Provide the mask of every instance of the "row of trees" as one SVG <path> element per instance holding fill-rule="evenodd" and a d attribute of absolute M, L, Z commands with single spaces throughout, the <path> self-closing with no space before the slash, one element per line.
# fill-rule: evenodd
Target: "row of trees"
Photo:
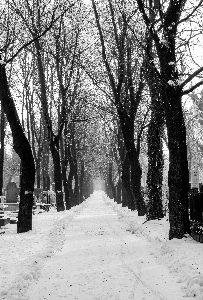
<path fill-rule="evenodd" d="M 169 156 L 169 175 L 168 179 L 169 193 L 169 217 L 170 227 L 169 238 L 181 238 L 186 233 L 190 233 L 188 210 L 189 179 L 185 123 L 182 105 L 182 97 L 193 91 L 202 84 L 202 79 L 195 83 L 189 88 L 185 88 L 193 79 L 203 71 L 202 66 L 192 73 L 180 73 L 180 67 L 183 60 L 183 52 L 190 41 L 183 39 L 184 26 L 191 22 L 191 18 L 198 17 L 202 7 L 202 0 L 190 7 L 188 1 L 168 1 L 163 4 L 159 1 L 132 1 L 130 5 L 122 1 L 118 4 L 113 5 L 111 1 L 106 1 L 104 5 L 106 12 L 105 17 L 99 12 L 99 6 L 92 0 L 93 8 L 102 50 L 101 54 L 107 75 L 123 136 L 124 142 L 131 168 L 131 183 L 138 210 L 138 214 L 144 212 L 141 191 L 141 171 L 139 160 L 140 141 L 139 135 L 135 146 L 135 120 L 146 83 L 151 99 L 151 113 L 148 134 L 148 156 L 149 160 L 148 181 L 150 206 L 149 213 L 149 218 L 162 217 L 161 198 L 162 172 L 163 168 L 162 147 L 162 136 L 164 122 L 167 129 Z M 108 28 L 104 25 L 108 21 Z M 194 36 L 190 30 L 190 37 Z M 111 34 L 106 34 L 109 29 Z M 138 54 L 140 58 L 137 64 Z M 101 11 L 103 12 L 101 3 Z"/>
<path fill-rule="evenodd" d="M 64 188 L 66 208 L 81 203 L 90 191 L 89 187 L 93 177 L 104 177 L 107 193 L 119 203 L 133 210 L 138 209 L 138 215 L 147 214 L 147 220 L 163 217 L 162 197 L 163 169 L 164 165 L 163 152 L 163 142 L 167 131 L 167 144 L 169 151 L 169 217 L 170 227 L 169 238 L 182 238 L 185 233 L 190 233 L 188 210 L 189 179 L 185 121 L 182 103 L 182 97 L 192 92 L 203 83 L 199 78 L 203 68 L 194 69 L 194 63 L 185 68 L 185 62 L 189 60 L 188 50 L 201 33 L 201 21 L 198 17 L 202 9 L 202 0 L 190 6 L 189 2 L 180 0 L 166 1 L 139 0 L 129 1 L 92 1 L 88 6 L 80 1 L 69 2 L 55 1 L 51 4 L 44 0 L 33 0 L 32 5 L 26 1 L 19 3 L 12 0 L 7 3 L 0 13 L 3 21 L 1 27 L 0 94 L 2 106 L 12 130 L 14 148 L 21 160 L 21 188 L 18 233 L 32 229 L 32 213 L 34 182 L 40 187 L 43 168 L 44 187 L 49 177 L 49 152 L 53 163 L 53 179 L 55 183 L 57 211 L 64 210 L 62 187 Z M 141 156 L 144 152 L 148 157 L 148 172 L 147 181 L 149 204 L 147 212 L 141 186 L 142 171 Z M 199 24 L 194 24 L 188 33 L 183 27 L 193 23 L 195 17 Z M 20 108 L 21 116 L 16 110 Z"/>

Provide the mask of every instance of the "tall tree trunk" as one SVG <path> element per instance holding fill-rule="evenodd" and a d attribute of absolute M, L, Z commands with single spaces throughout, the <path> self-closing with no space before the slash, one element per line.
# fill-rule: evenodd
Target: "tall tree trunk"
<path fill-rule="evenodd" d="M 131 185 L 130 166 L 130 161 L 128 156 L 126 152 L 126 154 L 122 168 L 122 206 L 124 207 L 128 206 L 129 209 L 134 210 L 135 210 L 136 207 Z"/>
<path fill-rule="evenodd" d="M 75 201 L 74 196 L 74 192 L 72 186 L 73 186 L 74 172 L 74 167 L 75 169 L 74 162 L 72 157 L 71 148 L 70 150 L 70 145 L 67 145 L 67 152 L 69 163 L 70 171 L 69 169 L 68 180 L 68 187 L 70 200 L 70 204 L 71 206 L 75 206 L 77 203 Z"/>
<path fill-rule="evenodd" d="M 4 146 L 5 132 L 5 116 L 2 101 L 1 104 L 1 122 L 0 120 L 1 126 L 0 130 L 1 136 L 1 140 L 0 157 L 0 196 L 2 196 L 3 188 L 3 175 L 4 159 L 4 150 L 5 144 Z"/>
<path fill-rule="evenodd" d="M 111 191 L 114 201 L 117 202 L 116 188 L 114 184 L 113 177 L 113 162 L 110 161 L 108 165 L 108 181 Z"/>
<path fill-rule="evenodd" d="M 158 99 L 154 99 L 152 94 L 152 109 L 151 118 L 148 130 L 148 166 L 147 181 L 148 199 L 149 199 L 147 215 L 147 220 L 151 220 L 163 218 L 164 214 L 163 215 L 162 192 L 163 170 L 164 163 L 163 156 L 162 134 L 163 130 L 163 120 L 162 105 Z"/>
<path fill-rule="evenodd" d="M 116 185 L 116 193 L 117 203 L 120 204 L 122 203 L 122 183 L 121 178 L 121 174 L 119 171 L 119 177 L 118 181 Z"/>
<path fill-rule="evenodd" d="M 49 165 L 49 144 L 47 140 L 47 130 L 45 126 L 44 131 L 44 137 L 43 150 L 42 167 L 43 186 L 43 191 L 48 191 L 49 189 L 49 171 L 48 173 Z"/>
<path fill-rule="evenodd" d="M 145 215 L 146 211 L 146 208 L 141 189 L 141 188 L 142 169 L 139 161 L 139 157 L 137 157 L 137 153 L 136 153 L 133 160 L 131 160 L 131 182 L 132 186 L 133 194 L 136 200 L 137 208 L 138 212 L 138 216 L 142 216 Z"/>
<path fill-rule="evenodd" d="M 154 68 L 150 63 L 148 58 L 145 72 L 145 76 L 147 80 L 150 92 L 151 98 L 151 116 L 150 123 L 148 129 L 148 134 L 147 138 L 148 146 L 148 153 L 147 151 L 148 159 L 148 168 L 147 179 L 148 199 L 149 199 L 148 206 L 147 219 L 150 220 L 156 219 L 163 218 L 162 190 L 163 172 L 164 163 L 163 156 L 163 142 L 162 142 L 164 119 L 164 110 L 163 103 L 160 96 L 161 87 Z M 157 78 L 156 82 L 153 81 Z"/>
<path fill-rule="evenodd" d="M 90 196 L 92 188 L 92 179 L 90 175 L 87 171 L 85 171 L 84 182 L 84 195 L 85 199 L 86 199 Z"/>
<path fill-rule="evenodd" d="M 130 180 L 131 184 L 131 188 L 133 193 L 134 205 L 132 205 L 131 209 L 133 210 L 137 208 L 139 217 L 140 216 L 144 216 L 146 212 L 146 208 L 143 196 L 141 190 L 141 183 L 142 171 L 139 160 L 140 145 L 138 140 L 137 144 L 138 144 L 136 148 L 134 141 L 134 117 L 131 119 L 125 117 L 121 118 L 122 115 L 123 117 L 123 113 L 122 112 L 120 117 L 121 121 L 121 127 L 123 131 L 123 136 L 127 153 L 126 155 L 128 156 L 130 162 L 131 170 L 131 176 Z M 124 115 L 126 115 L 125 112 Z"/>
<path fill-rule="evenodd" d="M 85 170 L 85 165 L 84 160 L 81 160 L 81 164 L 80 175 L 80 185 L 79 183 L 80 187 L 80 202 L 81 204 L 84 200 L 84 186 Z"/>
<path fill-rule="evenodd" d="M 21 160 L 22 171 L 21 178 L 20 200 L 19 209 L 17 228 L 17 233 L 26 232 L 32 229 L 32 209 L 34 201 L 33 192 L 34 192 L 35 172 L 35 166 L 33 157 L 31 147 L 25 135 L 21 125 L 13 99 L 10 92 L 8 83 L 6 75 L 5 66 L 0 63 L 0 99 L 2 103 L 6 116 L 11 128 L 13 139 L 13 147 L 16 152 L 19 156 Z"/>
<path fill-rule="evenodd" d="M 148 145 L 148 149 L 147 153 L 148 159 L 147 185 L 148 203 L 147 220 L 150 220 L 163 218 L 162 190 L 163 174 L 164 161 L 163 156 L 163 144 L 162 137 L 163 139 L 164 121 L 164 110 L 163 103 L 161 97 L 161 84 L 154 65 L 150 61 L 150 56 L 153 57 L 154 56 L 153 47 L 153 43 L 150 35 L 147 31 L 146 36 L 146 40 L 148 52 L 145 56 L 145 61 L 144 74 L 149 88 L 151 99 L 151 117 L 148 129 L 147 141 Z M 155 22 L 155 15 L 152 6 L 149 14 L 151 22 Z"/>
<path fill-rule="evenodd" d="M 71 208 L 70 199 L 70 195 L 68 186 L 67 171 L 68 163 L 67 144 L 65 140 L 65 143 L 63 137 L 61 137 L 61 156 L 62 175 L 63 184 L 65 196 L 66 210 L 72 209 Z M 64 136 L 66 137 L 67 132 L 64 129 Z"/>
<path fill-rule="evenodd" d="M 138 7 L 142 15 L 152 39 L 153 39 L 159 61 L 159 69 L 155 69 L 159 75 L 162 93 L 161 95 L 164 108 L 168 137 L 169 159 L 169 175 L 168 179 L 169 191 L 169 220 L 170 224 L 169 239 L 176 238 L 183 238 L 185 233 L 190 233 L 189 212 L 189 202 L 188 198 L 189 186 L 189 178 L 187 154 L 186 131 L 181 103 L 182 91 L 183 86 L 180 85 L 180 78 L 177 65 L 176 44 L 177 31 L 182 12 L 183 12 L 187 1 L 183 0 L 177 1 L 170 1 L 166 7 L 160 4 L 159 7 L 159 12 L 163 17 L 160 24 L 157 23 L 157 29 L 161 24 L 162 28 L 162 39 L 154 26 L 154 22 L 151 22 L 146 13 L 142 0 L 137 0 Z M 153 57 L 150 57 L 152 63 L 154 66 L 158 63 L 153 61 Z M 150 0 L 149 5 L 153 4 Z"/>
<path fill-rule="evenodd" d="M 50 142 L 50 147 L 53 159 L 54 169 L 54 178 L 56 195 L 57 199 L 56 204 L 58 213 L 59 211 L 63 211 L 65 210 L 63 198 L 62 185 L 62 177 L 61 164 L 60 160 L 59 149 L 57 149 L 54 142 Z"/>
<path fill-rule="evenodd" d="M 190 233 L 190 226 L 188 209 L 189 207 L 189 201 L 188 197 L 189 189 L 189 177 L 187 156 L 186 131 L 185 123 L 183 114 L 182 109 L 181 100 L 181 96 L 180 92 L 173 87 L 169 87 L 167 90 L 167 96 L 165 102 L 166 123 L 167 127 L 168 135 L 169 157 L 169 174 L 168 178 L 169 192 L 169 220 L 170 224 L 169 239 L 176 238 L 182 238 L 186 233 Z"/>
<path fill-rule="evenodd" d="M 40 159 L 38 158 L 36 162 L 36 182 L 37 188 L 41 188 L 41 168 L 40 170 L 41 166 L 41 157 Z"/>
<path fill-rule="evenodd" d="M 74 196 L 76 205 L 80 204 L 79 203 L 79 185 L 78 170 L 78 166 L 77 159 L 74 159 L 74 177 L 75 181 L 74 192 Z"/>
<path fill-rule="evenodd" d="M 54 168 L 54 175 L 55 185 L 56 199 L 57 211 L 65 210 L 64 204 L 63 202 L 62 183 L 61 164 L 60 160 L 59 147 L 59 142 L 60 136 L 55 136 L 52 126 L 52 121 L 49 115 L 46 88 L 46 84 L 42 55 L 42 48 L 40 44 L 39 40 L 35 40 L 35 45 L 37 53 L 37 62 L 39 78 L 39 83 L 41 91 L 41 100 L 43 111 L 43 113 L 46 124 L 48 135 L 49 145 L 53 160 Z"/>
<path fill-rule="evenodd" d="M 168 137 L 169 159 L 169 171 L 168 175 L 169 197 L 169 220 L 170 224 L 169 239 L 178 238 L 183 238 L 186 233 L 190 234 L 189 209 L 189 201 L 188 197 L 189 189 L 189 177 L 187 153 L 186 130 L 182 107 L 182 87 L 178 84 L 179 80 L 178 68 L 176 66 L 175 34 L 175 27 L 173 23 L 173 18 L 179 16 L 177 12 L 176 15 L 170 15 L 170 23 L 165 30 L 168 32 L 168 28 L 172 25 L 172 30 L 168 36 L 167 34 L 167 44 L 163 46 L 156 42 L 156 45 L 159 58 L 161 72 L 162 96 L 162 101 L 164 104 L 164 108 Z"/>

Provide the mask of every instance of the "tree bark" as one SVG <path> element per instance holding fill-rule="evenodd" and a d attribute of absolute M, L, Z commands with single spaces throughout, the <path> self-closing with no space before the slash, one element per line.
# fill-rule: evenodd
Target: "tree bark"
<path fill-rule="evenodd" d="M 41 168 L 40 170 L 41 166 L 41 157 L 39 160 L 39 157 L 36 161 L 36 182 L 37 188 L 41 188 Z"/>
<path fill-rule="evenodd" d="M 119 178 L 117 183 L 116 186 L 116 195 L 117 203 L 120 204 L 122 203 L 122 187 L 121 174 L 119 174 Z"/>
<path fill-rule="evenodd" d="M 3 105 L 1 102 L 1 126 L 0 130 L 1 136 L 1 140 L 0 157 L 0 196 L 2 196 L 3 190 L 3 182 L 4 176 L 3 177 L 4 160 L 4 150 L 5 130 L 5 117 Z"/>
<path fill-rule="evenodd" d="M 116 188 L 114 184 L 113 177 L 113 162 L 109 162 L 108 167 L 108 183 L 111 190 L 111 193 L 113 198 L 116 203 L 117 201 Z"/>
<path fill-rule="evenodd" d="M 178 70 L 176 67 L 176 54 L 175 47 L 174 32 L 172 31 L 168 37 L 168 42 L 167 46 L 163 46 L 157 43 L 156 42 L 157 52 L 159 57 L 161 72 L 161 76 L 165 82 L 162 81 L 162 100 L 164 104 L 164 108 L 168 137 L 169 159 L 169 171 L 168 175 L 169 195 L 169 223 L 170 221 L 169 239 L 178 238 L 183 238 L 186 233 L 190 234 L 189 209 L 189 201 L 188 197 L 189 189 L 189 177 L 187 153 L 186 130 L 182 107 L 182 89 L 178 83 L 179 77 Z M 174 25 L 172 25 L 173 31 L 174 29 Z"/>
<path fill-rule="evenodd" d="M 133 193 L 134 205 L 131 204 L 131 209 L 133 210 L 137 209 L 138 211 L 138 215 L 141 216 L 145 215 L 146 211 L 145 203 L 144 200 L 143 196 L 141 192 L 141 181 L 142 171 L 139 160 L 139 148 L 140 146 L 138 141 L 137 149 L 134 142 L 134 119 L 135 115 L 131 118 L 127 117 L 125 112 L 120 112 L 119 110 L 120 115 L 121 125 L 125 146 L 127 152 L 126 155 L 127 155 L 130 162 L 131 170 L 131 176 L 130 180 L 131 184 L 131 188 Z"/>
<path fill-rule="evenodd" d="M 189 190 L 189 179 L 188 164 L 187 155 L 186 132 L 184 117 L 183 115 L 181 101 L 181 96 L 180 92 L 173 87 L 168 87 L 166 92 L 167 94 L 165 102 L 166 121 L 168 133 L 169 157 L 169 173 L 168 177 L 169 193 L 169 220 L 170 224 L 169 239 L 176 238 L 182 238 L 186 233 L 190 233 L 190 229 L 189 214 L 188 210 L 189 206 L 189 200 L 188 196 Z"/>
<path fill-rule="evenodd" d="M 57 201 L 56 202 L 57 210 L 58 212 L 63 211 L 65 210 L 63 198 L 62 185 L 62 177 L 61 164 L 60 160 L 59 149 L 57 149 L 55 143 L 50 141 L 50 148 L 53 159 L 54 169 L 54 179 L 55 185 L 56 197 Z"/>
<path fill-rule="evenodd" d="M 0 97 L 6 116 L 11 128 L 13 139 L 13 147 L 16 152 L 19 156 L 21 160 L 22 173 L 21 174 L 21 182 L 20 199 L 18 219 L 17 228 L 17 233 L 26 232 L 32 229 L 32 210 L 34 199 L 33 194 L 34 190 L 35 174 L 35 166 L 33 157 L 31 147 L 26 137 L 21 125 L 14 102 L 10 92 L 5 69 L 4 65 L 0 64 Z"/>
<path fill-rule="evenodd" d="M 61 159 L 62 173 L 62 177 L 64 190 L 65 196 L 66 210 L 72 209 L 71 208 L 70 199 L 70 195 L 69 191 L 67 175 L 68 160 L 68 156 L 67 151 L 68 153 L 67 146 L 68 148 L 66 140 L 65 143 L 63 138 L 62 136 L 60 140 L 61 142 Z M 66 139 L 66 134 L 67 134 L 66 130 L 64 130 L 64 135 Z"/>
<path fill-rule="evenodd" d="M 122 206 L 125 207 L 127 206 L 129 209 L 134 210 L 136 209 L 134 197 L 132 190 L 131 183 L 130 169 L 131 171 L 129 156 L 128 158 L 127 152 L 122 167 Z"/>
<path fill-rule="evenodd" d="M 139 155 L 138 157 L 136 152 L 134 155 L 134 159 L 132 160 L 131 161 L 131 179 L 133 194 L 136 200 L 137 208 L 138 212 L 138 216 L 144 216 L 146 213 L 146 207 L 141 189 L 141 188 L 142 169 L 139 160 Z"/>
<path fill-rule="evenodd" d="M 68 187 L 70 199 L 70 203 L 72 207 L 73 206 L 77 205 L 76 198 L 75 200 L 74 190 L 72 186 L 73 186 L 73 181 L 75 174 L 75 170 L 74 159 L 72 154 L 70 145 L 67 145 L 67 153 L 69 162 L 70 172 L 69 170 L 68 181 Z"/>
<path fill-rule="evenodd" d="M 162 141 L 164 121 L 164 110 L 163 103 L 161 99 L 160 94 L 161 89 L 159 80 L 156 75 L 155 69 L 150 63 L 148 58 L 146 58 L 147 62 L 145 73 L 145 76 L 149 87 L 151 98 L 151 117 L 148 129 L 147 141 L 148 145 L 148 149 L 147 153 L 148 157 L 147 187 L 148 201 L 147 220 L 150 220 L 163 218 L 162 190 L 163 172 L 164 163 L 163 156 L 163 143 Z M 156 77 L 156 82 L 153 81 Z"/>
<path fill-rule="evenodd" d="M 80 198 L 79 193 L 79 185 L 78 170 L 78 163 L 76 157 L 74 160 L 74 177 L 75 181 L 74 194 L 75 202 L 77 206 L 79 203 Z"/>
<path fill-rule="evenodd" d="M 81 204 L 84 200 L 84 186 L 85 170 L 85 164 L 83 160 L 81 162 L 80 177 L 80 185 L 79 183 L 80 187 L 80 202 Z"/>
<path fill-rule="evenodd" d="M 151 220 L 163 218 L 164 214 L 163 215 L 162 192 L 163 170 L 164 163 L 163 158 L 162 133 L 163 129 L 162 112 L 160 103 L 158 99 L 154 99 L 152 94 L 152 109 L 151 118 L 148 130 L 148 162 L 147 185 L 147 190 L 149 202 L 148 203 L 147 220 Z"/>

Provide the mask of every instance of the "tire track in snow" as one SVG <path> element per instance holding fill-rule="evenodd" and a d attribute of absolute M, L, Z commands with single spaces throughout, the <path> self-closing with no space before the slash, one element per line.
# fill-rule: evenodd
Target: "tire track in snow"
<path fill-rule="evenodd" d="M 128 240 L 129 234 L 132 237 L 144 240 L 146 244 L 146 248 L 150 246 L 150 240 L 146 237 L 142 236 L 140 231 L 137 232 L 132 230 L 131 235 L 129 232 L 131 231 L 127 230 L 128 234 L 127 234 L 123 236 L 118 228 L 114 227 L 113 227 L 111 223 L 108 223 L 115 235 L 120 240 L 121 250 L 121 260 L 124 267 L 134 276 L 135 280 L 135 288 L 133 292 L 132 290 L 132 300 L 137 298 L 136 291 L 141 288 L 140 287 L 140 283 L 144 290 L 148 290 L 151 296 L 150 295 L 150 300 L 153 294 L 153 299 L 162 300 L 168 300 L 172 298 L 167 298 L 164 294 L 153 287 L 151 286 L 154 285 L 152 279 L 151 281 L 151 285 L 147 283 L 146 278 L 145 280 L 146 274 L 143 273 L 141 266 L 143 264 L 140 264 L 140 265 L 136 263 L 136 259 L 134 259 L 134 263 L 136 264 L 136 273 L 135 270 L 134 271 L 135 267 L 134 268 L 130 266 L 128 262 L 126 260 L 129 256 L 130 255 L 131 256 L 128 246 Z M 107 196 L 103 195 L 103 201 L 104 199 L 106 205 L 110 207 L 111 206 L 113 210 L 117 212 L 118 216 L 120 216 L 119 221 L 122 224 L 124 224 L 122 217 L 114 208 L 112 203 L 108 200 Z M 149 261 L 153 260 L 152 259 L 149 252 Z M 136 256 L 136 254 L 134 251 L 133 255 Z M 150 280 L 149 276 L 147 279 Z M 136 224 L 136 219 L 135 222 Z M 136 250 L 136 245 L 135 248 Z"/>
<path fill-rule="evenodd" d="M 81 213 L 82 210 L 87 206 L 87 202 L 83 202 L 83 203 L 75 207 L 69 211 L 62 212 L 51 216 L 51 213 L 43 213 L 47 215 L 40 215 L 36 217 L 38 218 L 47 217 L 47 222 L 44 224 L 50 228 L 44 232 L 44 228 L 41 228 L 41 233 L 39 228 L 33 228 L 33 231 L 32 231 L 14 236 L 16 240 L 20 239 L 24 239 L 24 243 L 28 242 L 30 247 L 25 254 L 24 258 L 22 254 L 18 259 L 16 256 L 16 262 L 14 261 L 12 266 L 15 270 L 13 271 L 14 275 L 13 281 L 6 285 L 0 292 L 0 300 L 23 300 L 27 298 L 24 295 L 29 287 L 33 281 L 35 281 L 40 277 L 41 271 L 47 259 L 51 258 L 54 254 L 58 252 L 62 249 L 65 239 L 65 235 L 66 229 L 75 216 Z M 36 250 L 36 242 L 39 244 L 39 248 L 36 253 L 32 250 L 32 245 Z M 5 270 L 12 267 L 4 262 L 4 268 Z M 39 235 L 37 241 L 35 239 L 35 234 Z M 51 217 L 55 220 L 52 225 Z M 9 237 L 5 235 L 4 238 L 6 239 Z M 40 239 L 42 243 L 42 246 L 40 246 Z M 24 250 L 23 246 L 21 252 Z M 11 240 L 13 240 L 13 236 Z"/>
<path fill-rule="evenodd" d="M 153 295 L 157 297 L 157 300 L 159 299 L 162 300 L 168 300 L 165 296 L 156 290 L 154 289 L 144 281 L 140 278 L 142 278 L 142 273 L 141 269 L 137 264 L 138 272 L 139 273 L 135 273 L 135 272 L 125 261 L 126 254 L 124 250 L 124 248 L 126 248 L 128 253 L 127 258 L 130 254 L 129 249 L 127 243 L 121 235 L 120 236 L 117 230 L 116 232 L 116 229 L 112 227 L 112 225 L 108 222 L 109 227 L 111 228 L 115 235 L 120 241 L 121 251 L 121 257 L 122 265 L 131 273 L 132 273 L 135 279 L 135 289 L 136 290 L 132 291 L 132 299 L 136 299 L 135 293 L 137 288 L 136 285 L 137 283 L 141 283 L 145 289 L 149 290 Z"/>

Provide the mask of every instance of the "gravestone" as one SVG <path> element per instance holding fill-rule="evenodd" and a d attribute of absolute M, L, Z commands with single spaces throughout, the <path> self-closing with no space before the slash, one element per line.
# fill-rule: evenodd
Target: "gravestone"
<path fill-rule="evenodd" d="M 6 197 L 6 202 L 9 203 L 16 203 L 18 202 L 18 198 L 19 192 L 15 182 L 9 182 L 6 189 L 7 190 Z"/>

